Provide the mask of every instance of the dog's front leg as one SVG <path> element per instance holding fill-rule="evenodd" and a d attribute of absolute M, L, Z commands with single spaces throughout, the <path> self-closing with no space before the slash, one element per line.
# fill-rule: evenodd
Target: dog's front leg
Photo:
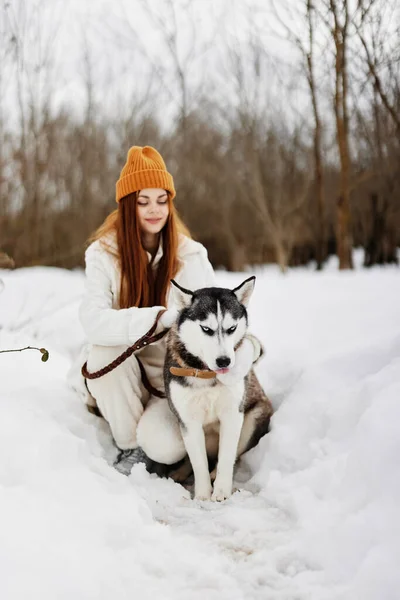
<path fill-rule="evenodd" d="M 217 473 L 214 485 L 214 490 L 212 496 L 212 501 L 222 501 L 230 497 L 232 492 L 233 474 L 234 465 L 236 460 L 237 450 L 240 435 L 243 423 L 243 413 L 238 410 L 232 410 L 221 416 L 220 423 L 220 434 Z"/>
<path fill-rule="evenodd" d="M 193 468 L 195 484 L 195 498 L 201 500 L 210 500 L 212 490 L 210 477 L 209 473 L 204 431 L 202 423 L 195 421 L 190 421 L 181 428 L 183 440 Z"/>

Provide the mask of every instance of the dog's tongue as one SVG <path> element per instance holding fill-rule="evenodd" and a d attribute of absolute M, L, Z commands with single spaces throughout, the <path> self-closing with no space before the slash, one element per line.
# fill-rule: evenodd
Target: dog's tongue
<path fill-rule="evenodd" d="M 229 368 L 219 368 L 221 369 L 216 369 L 216 372 L 219 374 L 224 374 L 229 372 Z"/>

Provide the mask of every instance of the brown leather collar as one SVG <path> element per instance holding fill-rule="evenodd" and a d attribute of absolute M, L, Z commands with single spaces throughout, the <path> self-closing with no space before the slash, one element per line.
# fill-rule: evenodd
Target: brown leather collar
<path fill-rule="evenodd" d="M 169 370 L 172 375 L 183 377 L 194 377 L 202 379 L 210 379 L 215 378 L 217 374 L 215 371 L 181 367 L 175 367 L 171 366 Z"/>

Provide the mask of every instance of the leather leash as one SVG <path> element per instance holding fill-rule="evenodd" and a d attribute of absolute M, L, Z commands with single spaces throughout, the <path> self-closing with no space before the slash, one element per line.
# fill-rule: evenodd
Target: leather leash
<path fill-rule="evenodd" d="M 143 365 L 140 359 L 136 356 L 136 359 L 138 362 L 141 373 L 141 377 L 143 385 L 145 388 L 150 394 L 160 398 L 166 398 L 166 397 L 165 393 L 152 386 L 147 376 L 147 374 Z"/>
<path fill-rule="evenodd" d="M 128 348 L 119 356 L 110 363 L 97 371 L 90 373 L 87 369 L 87 360 L 83 365 L 81 370 L 82 374 L 85 379 L 96 379 L 105 375 L 113 370 L 120 365 L 136 351 L 140 350 L 146 346 L 156 342 L 163 338 L 169 330 L 165 329 L 157 334 L 153 335 L 162 314 L 167 311 L 161 310 L 157 315 L 155 322 L 149 331 L 133 345 Z M 170 373 L 176 376 L 185 377 L 193 377 L 203 379 L 211 379 L 216 377 L 216 371 L 202 370 L 192 368 L 178 367 L 170 367 Z M 140 359 L 136 356 L 141 373 L 142 382 L 145 388 L 150 394 L 160 398 L 166 398 L 165 393 L 155 388 L 150 382 L 144 367 Z"/>
<path fill-rule="evenodd" d="M 155 322 L 148 332 L 143 336 L 134 344 L 128 348 L 119 356 L 110 363 L 97 371 L 89 373 L 87 369 L 87 360 L 81 370 L 82 374 L 85 379 L 97 379 L 112 371 L 121 364 L 135 352 L 150 344 L 158 341 L 164 337 L 169 330 L 165 329 L 157 334 L 153 335 L 155 331 L 161 316 L 166 310 L 161 310 L 157 315 Z M 152 386 L 149 381 L 143 365 L 137 357 L 138 362 L 144 387 L 152 394 L 158 396 L 156 397 L 164 398 L 165 394 Z"/>

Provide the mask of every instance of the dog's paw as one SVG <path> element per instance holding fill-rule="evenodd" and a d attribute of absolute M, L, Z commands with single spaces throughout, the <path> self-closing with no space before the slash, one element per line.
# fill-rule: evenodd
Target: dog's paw
<path fill-rule="evenodd" d="M 211 494 L 212 490 L 211 486 L 202 486 L 200 487 L 195 485 L 195 491 L 194 498 L 197 500 L 205 501 L 209 501 L 211 498 Z"/>
<path fill-rule="evenodd" d="M 232 485 L 218 485 L 218 481 L 214 486 L 214 489 L 211 498 L 211 500 L 217 502 L 221 502 L 228 499 L 231 496 L 232 492 Z"/>

